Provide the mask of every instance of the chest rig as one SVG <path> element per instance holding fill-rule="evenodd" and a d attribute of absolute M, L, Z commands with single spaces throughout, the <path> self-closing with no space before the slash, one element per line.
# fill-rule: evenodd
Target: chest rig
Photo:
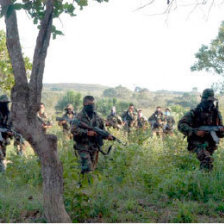
<path fill-rule="evenodd" d="M 210 111 L 206 111 L 202 109 L 204 108 L 198 107 L 200 108 L 196 108 L 195 112 L 194 127 L 197 127 L 205 125 L 211 126 L 215 126 L 219 125 L 219 121 L 218 110 L 215 108 L 214 108 Z"/>

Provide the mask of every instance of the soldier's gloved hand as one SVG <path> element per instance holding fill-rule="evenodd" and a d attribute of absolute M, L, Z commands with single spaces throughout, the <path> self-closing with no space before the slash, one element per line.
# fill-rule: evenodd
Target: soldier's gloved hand
<path fill-rule="evenodd" d="M 224 127 L 222 127 L 218 130 L 221 132 L 224 132 Z"/>
<path fill-rule="evenodd" d="M 197 132 L 196 130 L 196 135 L 200 137 L 204 137 L 206 133 L 205 131 L 198 130 Z"/>
<path fill-rule="evenodd" d="M 88 130 L 87 135 L 92 137 L 97 135 L 98 134 L 94 131 L 89 131 Z"/>
<path fill-rule="evenodd" d="M 110 134 L 107 138 L 107 139 L 112 141 L 113 140 L 113 136 L 111 135 Z"/>

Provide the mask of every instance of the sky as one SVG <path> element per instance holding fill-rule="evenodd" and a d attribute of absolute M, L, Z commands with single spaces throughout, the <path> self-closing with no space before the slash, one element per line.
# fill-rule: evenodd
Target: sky
<path fill-rule="evenodd" d="M 173 7 L 173 12 L 160 15 L 167 7 L 166 0 L 156 2 L 140 10 L 137 9 L 151 0 L 111 0 L 107 3 L 97 3 L 90 0 L 90 5 L 81 11 L 77 11 L 77 17 L 61 16 L 55 23 L 64 34 L 51 41 L 47 56 L 44 77 L 44 83 L 75 83 L 100 84 L 113 87 L 120 85 L 133 89 L 137 86 L 147 88 L 152 91 L 164 89 L 168 90 L 183 91 L 191 91 L 192 87 L 197 87 L 201 91 L 205 88 L 210 87 L 212 83 L 220 79 L 218 76 L 204 72 L 191 72 L 190 67 L 195 61 L 194 55 L 198 50 L 202 44 L 209 44 L 217 35 L 221 21 L 224 20 L 224 4 L 220 4 L 214 5 L 209 11 L 209 4 L 195 8 L 190 4 L 196 0 L 178 0 L 179 5 Z M 37 30 L 33 25 L 31 20 L 25 13 L 19 12 L 18 16 L 21 44 L 23 48 L 24 55 L 29 56 L 32 60 Z M 0 21 L 0 28 L 4 28 L 4 22 Z M 221 2 L 217 0 L 216 3 Z"/>

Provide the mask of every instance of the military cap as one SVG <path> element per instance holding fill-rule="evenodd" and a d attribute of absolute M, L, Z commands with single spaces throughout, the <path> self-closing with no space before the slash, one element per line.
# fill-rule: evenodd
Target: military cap
<path fill-rule="evenodd" d="M 68 104 L 65 109 L 65 110 L 69 109 L 74 110 L 74 108 L 72 104 Z"/>
<path fill-rule="evenodd" d="M 168 106 L 165 110 L 171 111 L 171 110 Z"/>
<path fill-rule="evenodd" d="M 213 89 L 208 89 L 210 88 L 206 89 L 205 89 L 202 94 L 202 99 L 207 100 L 214 100 L 212 101 L 217 100 L 214 96 L 214 92 Z"/>
<path fill-rule="evenodd" d="M 0 102 L 10 102 L 10 101 L 7 95 L 1 95 L 0 98 Z"/>

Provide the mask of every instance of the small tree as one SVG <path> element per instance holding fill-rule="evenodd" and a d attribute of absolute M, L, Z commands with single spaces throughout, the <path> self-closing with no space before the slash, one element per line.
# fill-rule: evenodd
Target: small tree
<path fill-rule="evenodd" d="M 61 98 L 63 99 L 59 100 L 55 108 L 62 111 L 68 104 L 72 104 L 74 107 L 75 111 L 79 111 L 78 110 L 82 104 L 82 98 L 81 100 L 82 95 L 80 93 L 76 93 L 73 91 L 69 91 Z"/>
<path fill-rule="evenodd" d="M 88 0 L 76 0 L 72 1 L 54 0 L 0 0 L 0 4 L 1 8 L 0 15 L 4 16 L 6 27 L 6 41 L 15 80 L 15 84 L 12 89 L 11 95 L 12 101 L 12 108 L 11 112 L 13 121 L 14 128 L 23 135 L 26 140 L 31 144 L 36 153 L 40 158 L 43 181 L 44 212 L 48 222 L 71 222 L 70 218 L 65 210 L 63 199 L 63 177 L 62 166 L 57 153 L 57 138 L 55 135 L 45 134 L 42 130 L 41 124 L 36 115 L 39 105 L 41 101 L 42 83 L 45 65 L 45 61 L 50 40 L 52 34 L 54 39 L 58 35 L 63 34 L 53 24 L 53 20 L 59 17 L 62 13 L 66 13 L 72 16 L 74 15 L 75 5 L 82 7 L 87 5 Z M 30 80 L 28 80 L 21 48 L 17 23 L 16 10 L 24 10 L 30 15 L 33 20 L 34 24 L 38 25 L 39 31 L 36 42 L 33 60 L 33 65 Z M 101 3 L 104 0 L 96 0 Z"/>

